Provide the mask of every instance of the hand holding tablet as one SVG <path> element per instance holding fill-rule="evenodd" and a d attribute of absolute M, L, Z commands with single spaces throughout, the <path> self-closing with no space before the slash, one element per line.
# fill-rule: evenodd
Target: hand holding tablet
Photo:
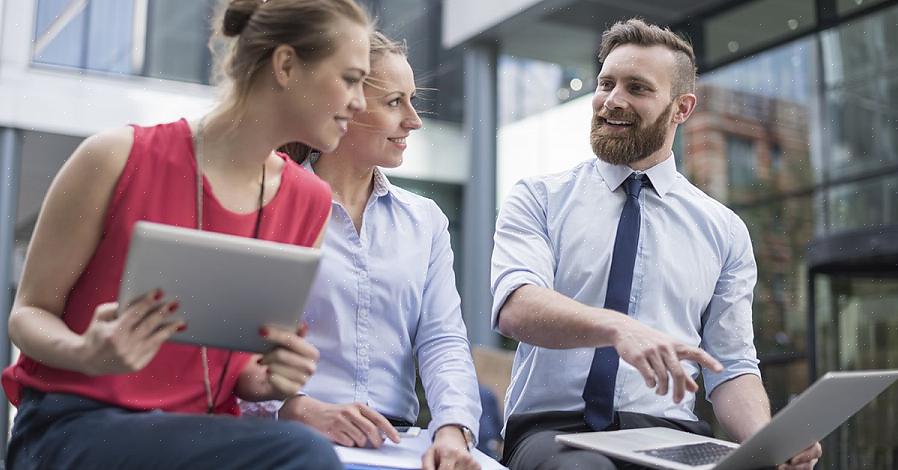
<path fill-rule="evenodd" d="M 160 288 L 168 298 L 178 298 L 179 308 L 166 321 L 171 322 L 186 322 L 188 329 L 172 334 L 171 341 L 235 350 L 264 353 L 276 345 L 259 333 L 262 326 L 273 325 L 296 332 L 320 259 L 320 251 L 316 249 L 140 221 L 134 226 L 128 257 L 118 296 L 120 305 L 127 305 L 143 294 Z"/>

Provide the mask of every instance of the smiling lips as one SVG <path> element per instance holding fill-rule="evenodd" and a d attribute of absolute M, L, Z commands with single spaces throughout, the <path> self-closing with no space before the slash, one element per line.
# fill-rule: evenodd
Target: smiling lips
<path fill-rule="evenodd" d="M 614 118 L 602 116 L 598 116 L 597 120 L 600 127 L 605 129 L 605 132 L 624 132 L 635 126 L 636 119 L 632 118 L 628 119 Z"/>
<path fill-rule="evenodd" d="M 392 137 L 386 139 L 403 149 L 406 148 L 406 137 Z"/>

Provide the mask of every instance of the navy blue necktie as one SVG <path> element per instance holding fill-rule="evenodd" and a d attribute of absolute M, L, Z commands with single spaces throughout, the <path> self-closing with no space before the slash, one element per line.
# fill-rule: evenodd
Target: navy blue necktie
<path fill-rule="evenodd" d="M 643 176 L 633 173 L 625 180 L 623 185 L 627 196 L 620 218 L 615 239 L 604 307 L 628 315 L 629 303 L 640 229 L 640 214 L 639 195 L 644 184 Z M 615 384 L 619 361 L 619 355 L 613 347 L 603 347 L 595 350 L 590 370 L 583 393 L 585 404 L 585 421 L 594 431 L 602 431 L 612 422 Z"/>

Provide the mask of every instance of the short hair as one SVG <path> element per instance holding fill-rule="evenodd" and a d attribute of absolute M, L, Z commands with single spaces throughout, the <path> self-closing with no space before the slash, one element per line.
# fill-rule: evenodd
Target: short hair
<path fill-rule="evenodd" d="M 694 51 L 692 46 L 688 40 L 667 28 L 663 28 L 653 24 L 649 24 L 638 18 L 632 18 L 625 21 L 620 21 L 616 23 L 603 33 L 599 56 L 600 61 L 604 62 L 608 55 L 616 48 L 623 45 L 632 44 L 647 47 L 659 45 L 665 47 L 673 52 L 675 61 L 674 72 L 672 77 L 671 90 L 672 98 L 687 93 L 694 93 L 697 69 Z"/>

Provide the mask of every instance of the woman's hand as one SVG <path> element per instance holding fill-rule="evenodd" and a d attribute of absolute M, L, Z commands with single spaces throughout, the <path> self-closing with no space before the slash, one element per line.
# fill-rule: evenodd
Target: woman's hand
<path fill-rule="evenodd" d="M 91 323 L 82 335 L 78 350 L 83 373 L 93 376 L 129 373 L 141 370 L 154 358 L 162 344 L 176 332 L 187 327 L 183 321 L 171 321 L 167 319 L 178 309 L 179 304 L 178 300 L 163 300 L 164 293 L 159 289 L 144 295 L 120 312 L 118 302 L 100 304 L 96 309 Z"/>
<path fill-rule="evenodd" d="M 379 448 L 382 444 L 385 436 L 395 443 L 399 442 L 400 438 L 397 431 L 384 416 L 375 410 L 361 403 L 343 404 L 335 404 L 325 403 L 308 396 L 298 396 L 285 402 L 278 414 L 279 419 L 290 419 L 299 421 L 315 429 L 325 435 L 332 441 L 346 447 L 370 447 Z"/>
<path fill-rule="evenodd" d="M 319 351 L 310 343 L 304 339 L 308 327 L 304 323 L 297 332 L 273 326 L 264 326 L 259 330 L 259 334 L 278 346 L 265 354 L 257 361 L 259 365 L 264 366 L 267 382 L 271 389 L 269 396 L 276 399 L 284 400 L 296 395 L 314 373 L 319 356 Z"/>
<path fill-rule="evenodd" d="M 467 447 L 466 441 L 460 427 L 453 425 L 442 426 L 437 432 L 432 444 L 422 457 L 422 469 L 427 470 L 477 470 L 481 468 Z"/>

